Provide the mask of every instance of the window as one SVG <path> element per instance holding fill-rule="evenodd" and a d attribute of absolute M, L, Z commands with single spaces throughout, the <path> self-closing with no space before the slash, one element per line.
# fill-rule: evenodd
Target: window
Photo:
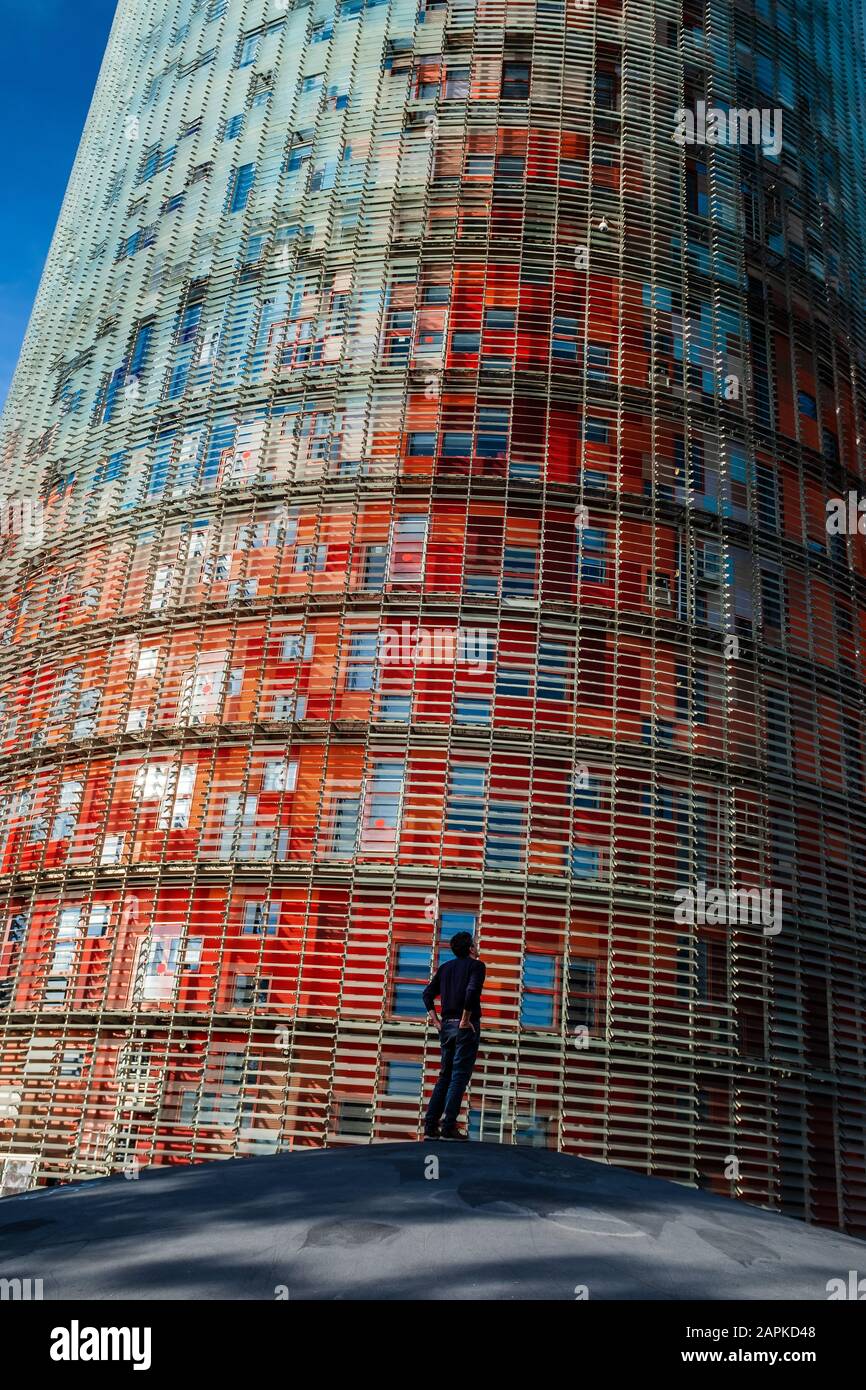
<path fill-rule="evenodd" d="M 150 764 L 138 769 L 134 787 L 134 795 L 144 801 L 160 800 L 165 792 L 168 780 L 169 768 L 168 764 Z"/>
<path fill-rule="evenodd" d="M 384 844 L 393 844 L 399 824 L 401 811 L 405 770 L 403 762 L 390 759 L 375 762 L 368 786 L 365 813 L 364 837 L 365 847 L 371 848 Z"/>
<path fill-rule="evenodd" d="M 73 963 L 75 954 L 75 945 L 80 935 L 80 923 L 81 911 L 80 907 L 62 908 L 59 915 L 54 956 L 51 969 L 54 974 L 70 970 Z"/>
<path fill-rule="evenodd" d="M 265 978 L 244 974 L 236 974 L 234 981 L 232 1003 L 234 1007 L 246 1009 L 266 1006 L 270 989 L 270 981 Z"/>
<path fill-rule="evenodd" d="M 524 808 L 522 803 L 512 803 L 493 800 L 489 807 L 485 854 L 486 868 L 520 868 L 523 857 Z"/>
<path fill-rule="evenodd" d="M 396 950 L 392 1011 L 397 1017 L 408 1018 L 422 1017 L 425 1012 L 422 997 L 423 990 L 431 978 L 431 952 L 428 946 L 399 945 Z"/>
<path fill-rule="evenodd" d="M 825 426 L 821 430 L 822 442 L 822 450 L 824 458 L 833 463 L 838 463 L 840 459 L 838 438 L 834 432 Z"/>
<path fill-rule="evenodd" d="M 244 935 L 265 935 L 272 936 L 277 934 L 280 917 L 280 904 L 267 901 L 244 901 L 243 908 L 243 925 L 242 930 Z"/>
<path fill-rule="evenodd" d="M 507 453 L 508 443 L 509 415 L 507 411 L 483 406 L 479 411 L 476 444 L 476 452 L 480 458 L 504 459 Z"/>
<path fill-rule="evenodd" d="M 187 937 L 183 950 L 183 957 L 180 963 L 180 969 L 195 974 L 200 968 L 204 942 L 204 937 L 195 937 Z"/>
<path fill-rule="evenodd" d="M 246 209 L 254 182 L 255 172 L 255 164 L 251 163 L 242 166 L 233 172 L 230 184 L 229 211 L 232 214 Z"/>
<path fill-rule="evenodd" d="M 727 966 L 726 951 L 722 942 L 706 938 L 699 938 L 696 942 L 696 991 L 698 999 L 702 1001 L 724 1001 L 727 994 Z"/>
<path fill-rule="evenodd" d="M 101 937 L 105 935 L 110 924 L 111 908 L 109 904 L 94 904 L 90 909 L 88 917 L 87 937 Z"/>
<path fill-rule="evenodd" d="M 609 425 L 605 420 L 594 417 L 586 417 L 583 423 L 583 437 L 586 442 L 590 443 L 609 444 Z"/>
<path fill-rule="evenodd" d="M 436 452 L 436 435 L 426 431 L 414 431 L 409 437 L 409 459 L 421 459 L 421 457 L 429 457 Z"/>
<path fill-rule="evenodd" d="M 258 578 L 248 578 L 244 580 L 236 580 L 229 583 L 227 589 L 227 597 L 228 601 L 243 599 L 249 600 L 255 597 L 258 586 Z M 230 689 L 227 693 L 232 694 L 237 692 Z"/>
<path fill-rule="evenodd" d="M 420 582 L 423 576 L 423 564 L 427 525 L 427 517 L 423 514 L 405 514 L 398 517 L 394 523 L 391 546 L 390 565 L 390 578 L 393 583 L 404 584 Z"/>
<path fill-rule="evenodd" d="M 85 1056 L 83 1051 L 75 1049 L 64 1049 L 61 1055 L 59 1074 L 61 1078 L 72 1079 L 81 1079 Z"/>
<path fill-rule="evenodd" d="M 239 49 L 237 62 L 236 66 L 240 69 L 253 64 L 256 58 L 261 35 L 257 33 L 248 36 L 242 40 Z"/>
<path fill-rule="evenodd" d="M 382 543 L 364 546 L 362 564 L 362 588 L 374 591 L 381 590 L 384 586 L 387 573 L 388 555 L 388 546 Z"/>
<path fill-rule="evenodd" d="M 572 873 L 575 878 L 592 880 L 599 878 L 601 857 L 599 848 L 583 845 L 577 845 L 572 847 L 571 860 Z"/>
<path fill-rule="evenodd" d="M 49 1005 L 61 1005 L 65 1002 L 69 983 L 68 979 L 74 968 L 78 943 L 80 936 L 80 908 L 61 909 L 58 922 L 53 958 L 51 964 L 44 997 L 44 1002 Z"/>
<path fill-rule="evenodd" d="M 360 797 L 352 795 L 337 795 L 332 801 L 332 819 L 329 848 L 331 853 L 348 856 L 354 855 L 356 849 L 360 819 Z"/>
<path fill-rule="evenodd" d="M 368 1137 L 371 1129 L 372 1107 L 364 1102 L 344 1100 L 339 1102 L 337 1121 L 337 1134 L 348 1137 Z"/>
<path fill-rule="evenodd" d="M 506 546 L 504 552 L 502 593 L 509 597 L 534 595 L 536 588 L 537 552 L 534 548 Z"/>
<path fill-rule="evenodd" d="M 515 330 L 516 310 L 505 308 L 488 307 L 485 312 L 485 328 L 496 331 L 511 332 Z"/>
<path fill-rule="evenodd" d="M 600 804 L 600 789 L 598 780 L 590 777 L 584 772 L 576 776 L 572 788 L 572 804 L 575 808 L 588 809 L 598 809 Z"/>
<path fill-rule="evenodd" d="M 686 720 L 691 719 L 694 723 L 707 724 L 709 715 L 709 673 L 706 667 L 698 666 L 690 667 L 683 664 L 677 664 L 675 670 L 675 706 L 677 717 Z"/>
<path fill-rule="evenodd" d="M 373 630 L 350 633 L 346 669 L 345 690 L 356 692 L 369 692 L 375 687 L 375 668 L 378 646 L 378 633 Z"/>
<path fill-rule="evenodd" d="M 570 650 L 568 646 L 557 643 L 542 641 L 539 646 L 537 685 L 537 695 L 539 699 L 563 700 L 567 697 L 568 673 L 570 662 Z"/>
<path fill-rule="evenodd" d="M 407 695 L 386 694 L 380 697 L 378 713 L 380 720 L 398 723 L 406 723 L 410 722 L 412 705 L 411 696 Z"/>
<path fill-rule="evenodd" d="M 455 719 L 457 723 L 480 725 L 486 725 L 490 723 L 491 717 L 491 704 L 489 700 L 458 697 L 455 702 Z"/>
<path fill-rule="evenodd" d="M 688 210 L 695 215 L 706 217 L 709 211 L 709 195 L 708 170 L 706 161 L 698 160 L 688 160 L 686 167 L 686 193 Z"/>
<path fill-rule="evenodd" d="M 446 830 L 462 834 L 478 835 L 483 831 L 486 781 L 486 769 L 483 765 L 457 764 L 452 767 L 449 779 L 446 801 Z"/>
<path fill-rule="evenodd" d="M 239 113 L 226 118 L 223 129 L 223 140 L 231 140 L 237 138 L 240 134 L 243 124 L 243 113 Z"/>
<path fill-rule="evenodd" d="M 529 668 L 499 668 L 496 673 L 496 694 L 501 697 L 516 698 L 529 698 L 531 691 L 531 673 Z"/>
<path fill-rule="evenodd" d="M 156 174 L 160 158 L 160 150 L 159 145 L 155 145 L 146 150 L 140 163 L 137 182 L 141 183 L 148 180 Z"/>
<path fill-rule="evenodd" d="M 438 966 L 453 958 L 453 953 L 450 948 L 451 939 L 459 932 L 467 931 L 474 936 L 476 931 L 477 919 L 474 913 L 456 910 L 443 910 L 441 914 L 438 956 L 437 962 Z"/>
<path fill-rule="evenodd" d="M 412 1099 L 416 1099 L 420 1096 L 423 1082 L 423 1068 L 421 1063 L 402 1061 L 388 1061 L 386 1065 L 386 1078 L 385 1093 L 390 1096 Z"/>
<path fill-rule="evenodd" d="M 309 186 L 310 192 L 327 191 L 333 188 L 336 180 L 337 160 L 327 160 L 316 164 L 313 168 Z"/>
<path fill-rule="evenodd" d="M 618 106 L 616 73 L 610 71 L 598 70 L 595 77 L 595 105 L 604 110 L 616 110 Z"/>
<path fill-rule="evenodd" d="M 470 95 L 470 69 L 466 67 L 450 67 L 446 70 L 444 86 L 444 100 L 465 100 Z"/>
<path fill-rule="evenodd" d="M 798 394 L 798 405 L 799 413 L 810 419 L 817 421 L 818 416 L 816 399 L 808 393 L 801 391 Z"/>
<path fill-rule="evenodd" d="M 452 336 L 452 351 L 456 354 L 471 354 L 478 353 L 480 348 L 480 332 L 455 332 Z"/>
<path fill-rule="evenodd" d="M 590 528 L 582 528 L 577 532 L 578 546 L 578 576 L 581 581 L 591 583 L 604 583 L 606 579 L 606 561 L 605 557 L 607 540 L 606 532 L 600 529 Z"/>
<path fill-rule="evenodd" d="M 465 171 L 466 177 L 488 177 L 493 174 L 494 164 L 493 154 L 488 155 L 475 153 L 468 153 L 466 157 Z"/>
<path fill-rule="evenodd" d="M 299 173 L 307 162 L 309 162 L 312 156 L 312 144 L 297 144 L 291 149 L 286 162 L 286 172 L 289 174 L 295 174 Z"/>
<path fill-rule="evenodd" d="M 303 573 L 310 574 L 324 571 L 327 559 L 327 544 L 311 545 L 296 546 L 294 569 L 296 573 Z"/>
<path fill-rule="evenodd" d="M 763 625 L 770 628 L 781 629 L 783 625 L 784 602 L 783 595 L 783 580 L 780 575 L 766 569 L 761 569 L 761 601 Z"/>
<path fill-rule="evenodd" d="M 530 77 L 531 69 L 527 63 L 504 63 L 503 69 L 501 94 L 503 100 L 524 101 L 529 99 L 530 89 Z"/>
<path fill-rule="evenodd" d="M 597 968 L 595 960 L 571 959 L 568 966 L 567 1025 L 570 1033 L 579 1027 L 592 1028 L 596 1026 Z"/>
<path fill-rule="evenodd" d="M 294 792 L 297 783 L 298 761 L 280 760 L 269 760 L 265 763 L 262 788 L 263 792 Z"/>
<path fill-rule="evenodd" d="M 587 346 L 587 376 L 590 381 L 605 382 L 609 380 L 610 372 L 611 351 L 609 345 L 591 341 Z"/>
<path fill-rule="evenodd" d="M 577 319 L 571 316 L 555 315 L 553 319 L 552 332 L 552 356 L 554 360 L 576 362 L 578 357 L 578 328 Z"/>
<path fill-rule="evenodd" d="M 56 841 L 70 838 L 74 831 L 77 819 L 78 807 L 82 789 L 82 783 L 75 781 L 66 781 L 61 784 L 57 813 L 53 820 L 50 837 L 51 841 Z"/>
<path fill-rule="evenodd" d="M 556 1019 L 557 959 L 554 955 L 529 954 L 525 956 L 523 970 L 523 989 L 521 1003 L 520 1022 L 525 1027 L 541 1029 L 554 1027 Z"/>
<path fill-rule="evenodd" d="M 186 830 L 189 824 L 196 774 L 196 768 L 190 764 L 177 768 L 176 779 L 168 783 L 161 803 L 157 827 L 161 830 Z"/>
<path fill-rule="evenodd" d="M 433 284 L 425 287 L 423 291 L 422 300 L 425 305 L 448 305 L 450 302 L 450 286 L 446 284 Z"/>
<path fill-rule="evenodd" d="M 647 578 L 647 601 L 654 606 L 669 606 L 671 602 L 671 575 L 660 571 L 649 571 Z"/>
<path fill-rule="evenodd" d="M 157 568 L 154 578 L 150 607 L 152 611 L 159 611 L 167 605 L 171 596 L 171 588 L 174 571 L 173 565 L 165 565 Z"/>
<path fill-rule="evenodd" d="M 101 698 L 101 692 L 95 687 L 82 692 L 79 700 L 72 732 L 73 739 L 77 739 L 89 737 L 95 732 L 96 724 L 96 714 L 98 710 Z"/>
<path fill-rule="evenodd" d="M 283 637 L 281 648 L 281 661 L 286 662 L 303 660 L 308 661 L 312 659 L 314 650 L 315 635 L 311 633 L 305 634 L 295 633 Z"/>
<path fill-rule="evenodd" d="M 525 160 L 523 156 L 518 156 L 501 154 L 497 156 L 495 170 L 495 182 L 500 183 L 523 182 L 525 169 Z"/>

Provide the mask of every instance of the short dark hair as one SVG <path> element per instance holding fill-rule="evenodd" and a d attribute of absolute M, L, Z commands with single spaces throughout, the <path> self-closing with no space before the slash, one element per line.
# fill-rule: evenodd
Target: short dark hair
<path fill-rule="evenodd" d="M 466 958 L 470 953 L 474 939 L 471 933 L 467 931 L 460 931 L 453 936 L 450 940 L 450 944 L 453 954 L 459 958 Z"/>

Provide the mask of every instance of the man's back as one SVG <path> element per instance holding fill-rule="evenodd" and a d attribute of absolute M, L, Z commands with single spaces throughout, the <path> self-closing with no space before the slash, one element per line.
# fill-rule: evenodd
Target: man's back
<path fill-rule="evenodd" d="M 459 1131 L 456 1122 L 465 1091 L 471 1076 L 480 1043 L 480 997 L 487 969 L 477 957 L 477 947 L 471 934 L 465 931 L 455 934 L 450 943 L 455 958 L 441 964 L 422 994 L 430 1020 L 438 1028 L 441 1053 L 440 1073 L 430 1098 L 424 1121 L 424 1137 L 467 1141 L 468 1135 Z M 441 1021 L 437 1016 L 434 1006 L 436 998 L 441 999 Z"/>
<path fill-rule="evenodd" d="M 473 1022 L 477 1024 L 481 1018 L 480 1000 L 487 967 L 482 962 L 471 956 L 451 958 L 440 966 L 424 993 L 425 1004 L 429 1010 L 438 994 L 441 1000 L 442 1019 L 459 1019 L 466 1009 Z"/>

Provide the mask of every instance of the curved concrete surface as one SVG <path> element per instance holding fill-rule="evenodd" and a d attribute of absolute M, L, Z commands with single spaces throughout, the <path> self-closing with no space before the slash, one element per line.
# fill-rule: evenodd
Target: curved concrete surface
<path fill-rule="evenodd" d="M 0 1202 L 0 1278 L 42 1278 L 45 1299 L 382 1299 L 387 1300 L 678 1299 L 825 1300 L 828 1280 L 866 1271 L 866 1243 L 729 1200 L 556 1152 L 485 1144 L 454 1145 L 410 1143 L 300 1151 L 275 1157 L 144 1171 L 135 1181 L 120 1177 L 30 1193 Z"/>

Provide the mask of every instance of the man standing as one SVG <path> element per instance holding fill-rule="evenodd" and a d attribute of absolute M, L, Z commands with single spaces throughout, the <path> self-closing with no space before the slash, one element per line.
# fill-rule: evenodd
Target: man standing
<path fill-rule="evenodd" d="M 424 1138 L 467 1141 L 468 1135 L 457 1130 L 457 1121 L 463 1097 L 472 1073 L 480 1041 L 480 1000 L 487 967 L 478 958 L 478 948 L 470 932 L 462 931 L 451 938 L 450 945 L 455 958 L 440 966 L 422 994 L 429 1021 L 439 1030 L 441 1053 L 440 1074 L 432 1094 L 424 1122 Z M 434 1007 L 437 996 L 441 997 L 441 1020 Z"/>

